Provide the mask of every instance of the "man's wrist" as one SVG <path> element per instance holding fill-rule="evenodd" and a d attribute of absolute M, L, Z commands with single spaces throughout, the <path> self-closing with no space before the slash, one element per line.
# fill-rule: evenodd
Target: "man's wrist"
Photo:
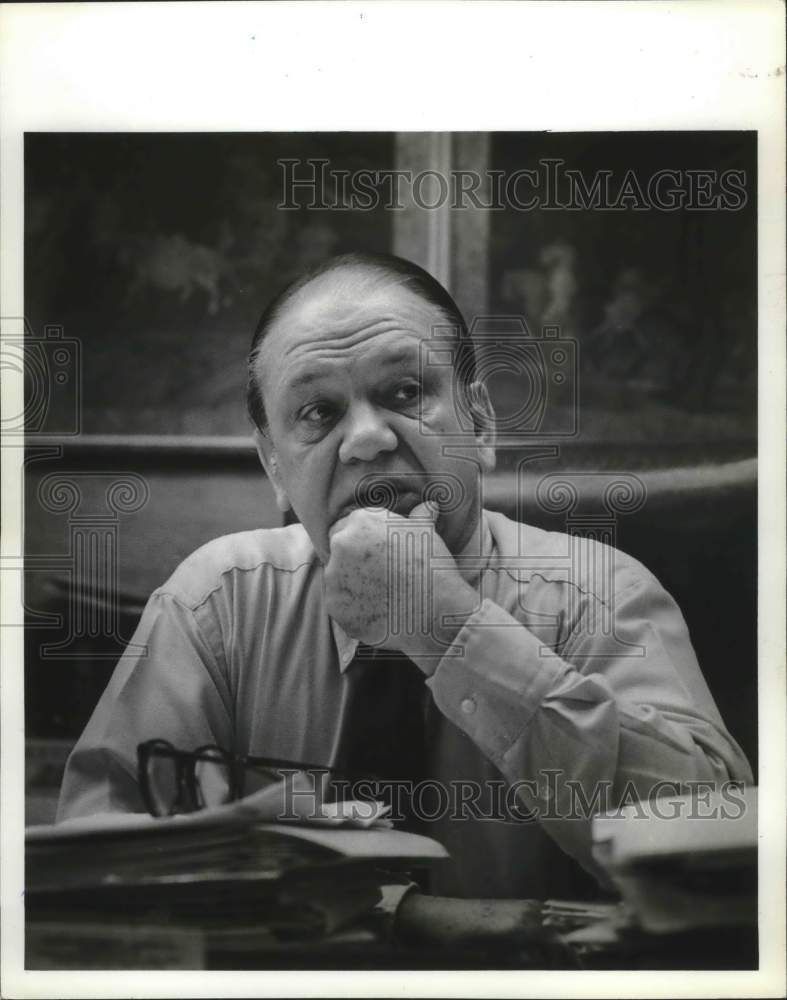
<path fill-rule="evenodd" d="M 458 576 L 450 587 L 441 587 L 439 594 L 435 594 L 435 611 L 426 634 L 413 635 L 406 640 L 401 650 L 414 661 L 424 673 L 431 677 L 445 653 L 453 645 L 466 622 L 479 608 L 479 597 L 474 589 Z"/>

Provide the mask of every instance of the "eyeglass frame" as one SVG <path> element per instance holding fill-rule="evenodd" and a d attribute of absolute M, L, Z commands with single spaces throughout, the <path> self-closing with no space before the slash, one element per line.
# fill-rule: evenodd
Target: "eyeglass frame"
<path fill-rule="evenodd" d="M 227 765 L 230 781 L 227 802 L 233 802 L 243 797 L 247 769 L 262 767 L 286 770 L 293 773 L 315 771 L 329 774 L 332 780 L 350 781 L 350 776 L 333 766 L 294 761 L 289 759 L 238 754 L 214 744 L 205 744 L 191 751 L 178 749 L 166 739 L 156 738 L 139 743 L 137 747 L 137 775 L 140 792 L 144 803 L 151 816 L 158 817 L 173 816 L 183 812 L 195 812 L 207 807 L 201 802 L 195 770 L 198 760 L 205 760 Z M 157 750 L 165 750 L 165 755 L 176 763 L 176 794 L 173 807 L 167 814 L 156 808 L 150 784 L 149 761 L 154 757 Z M 362 780 L 379 782 L 381 777 L 371 774 L 356 774 L 350 783 Z M 186 811 L 176 808 L 182 800 L 184 791 L 188 793 L 189 807 Z"/>

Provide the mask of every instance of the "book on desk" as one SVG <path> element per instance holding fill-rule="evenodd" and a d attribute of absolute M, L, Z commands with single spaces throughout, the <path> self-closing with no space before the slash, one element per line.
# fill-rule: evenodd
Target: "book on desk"
<path fill-rule="evenodd" d="M 264 822 L 258 800 L 252 815 L 247 803 L 162 819 L 138 814 L 96 816 L 52 826 L 29 827 L 26 838 L 26 967 L 31 968 L 201 968 L 209 951 L 283 950 L 329 942 L 338 947 L 369 939 L 375 924 L 373 915 L 386 883 L 408 880 L 408 872 L 446 857 L 445 849 L 429 838 L 389 828 L 383 814 L 367 807 L 362 813 L 327 813 L 310 821 Z M 352 926 L 365 916 L 371 917 L 364 926 Z"/>

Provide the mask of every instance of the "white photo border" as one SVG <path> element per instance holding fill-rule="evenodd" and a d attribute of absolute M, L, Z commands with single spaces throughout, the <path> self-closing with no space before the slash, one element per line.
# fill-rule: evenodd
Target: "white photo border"
<path fill-rule="evenodd" d="M 2 630 L 2 990 L 8 997 L 240 996 L 662 996 L 767 997 L 785 993 L 785 494 L 785 257 L 784 4 L 778 0 L 685 0 L 681 2 L 383 2 L 14 4 L 0 8 L 0 214 L 2 317 L 23 316 L 23 136 L 30 131 L 495 131 L 756 130 L 758 134 L 759 376 L 759 769 L 761 966 L 758 972 L 511 972 L 127 973 L 27 972 L 23 970 L 23 631 L 13 625 Z M 21 448 L 2 447 L 2 554 L 22 551 Z M 21 589 L 7 573 L 2 594 L 3 622 L 21 621 Z M 2 372 L 3 413 L 21 413 L 22 379 Z"/>

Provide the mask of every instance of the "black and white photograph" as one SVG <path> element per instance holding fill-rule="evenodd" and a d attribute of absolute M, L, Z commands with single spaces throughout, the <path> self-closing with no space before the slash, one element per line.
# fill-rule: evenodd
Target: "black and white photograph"
<path fill-rule="evenodd" d="M 11 87 L 3 101 L 3 995 L 779 995 L 784 982 L 784 46 L 769 29 L 785 21 L 780 4 L 24 4 L 1 13 L 18 48 L 10 47 Z M 289 118 L 261 82 L 293 87 L 275 46 L 289 45 L 303 81 L 325 71 L 364 90 L 370 50 L 348 71 L 366 30 L 377 46 L 395 22 L 418 54 L 447 45 L 425 27 L 452 15 L 466 56 L 484 41 L 486 67 L 514 48 L 503 26 L 581 51 L 580 21 L 610 26 L 614 8 L 634 67 L 651 30 L 714 38 L 772 116 L 724 113 L 723 84 L 680 119 L 677 84 L 648 89 L 650 118 L 605 69 L 609 99 L 626 105 L 617 119 L 582 92 L 581 73 L 565 78 L 552 121 L 534 93 L 519 107 L 537 74 L 507 67 L 502 91 L 474 76 L 483 108 L 428 94 L 431 113 L 421 122 L 392 80 L 381 98 L 379 117 L 352 116 L 315 87 L 297 95 Z M 170 65 L 160 113 L 141 79 L 153 63 L 138 55 L 125 110 L 102 93 L 102 76 L 83 84 L 95 111 L 77 101 L 79 88 L 46 98 L 32 88 L 34 114 L 13 85 L 35 73 L 12 56 L 107 37 L 110 13 L 134 36 L 137 16 L 161 31 L 150 55 L 166 62 L 166 39 L 192 15 L 182 82 Z M 185 92 L 212 44 L 237 96 L 241 62 L 253 86 L 240 119 Z M 523 53 L 534 53 L 546 93 L 548 59 L 523 35 Z M 724 49 L 738 18 L 748 57 Z M 112 79 L 111 46 L 88 57 Z M 484 7 L 499 29 L 474 36 Z M 445 50 L 427 78 L 458 65 Z M 380 57 L 409 71 L 407 52 Z M 666 82 L 672 68 L 668 46 L 659 61 Z"/>

